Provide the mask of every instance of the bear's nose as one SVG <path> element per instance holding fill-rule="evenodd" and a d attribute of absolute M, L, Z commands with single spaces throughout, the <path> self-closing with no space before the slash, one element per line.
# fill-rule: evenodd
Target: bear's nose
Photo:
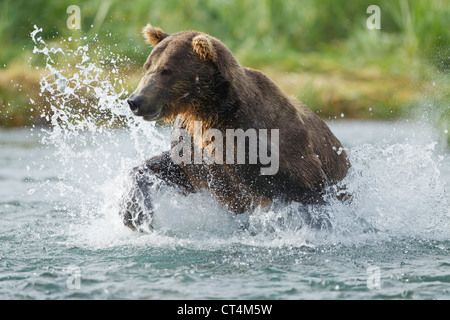
<path fill-rule="evenodd" d="M 140 106 L 140 100 L 142 99 L 134 98 L 130 98 L 128 99 L 127 100 L 128 105 L 129 103 L 130 108 L 133 113 L 137 112 Z"/>

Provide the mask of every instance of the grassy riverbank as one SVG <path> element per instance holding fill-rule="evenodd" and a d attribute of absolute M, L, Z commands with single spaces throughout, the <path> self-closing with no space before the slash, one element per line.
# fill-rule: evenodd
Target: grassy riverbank
<path fill-rule="evenodd" d="M 233 0 L 151 1 L 138 0 L 131 2 L 99 0 L 77 2 L 81 15 L 81 30 L 69 30 L 65 24 L 69 15 L 65 10 L 73 1 L 38 1 L 4 0 L 0 5 L 0 39 L 2 46 L 0 53 L 0 127 L 26 126 L 38 122 L 45 106 L 45 97 L 40 96 L 39 80 L 42 76 L 44 61 L 37 55 L 32 53 L 34 45 L 29 34 L 35 25 L 43 29 L 42 36 L 48 44 L 56 46 L 69 37 L 81 39 L 78 43 L 104 48 L 104 52 L 125 56 L 130 59 L 118 65 L 120 75 L 131 92 L 142 75 L 142 66 L 150 49 L 142 40 L 140 29 L 148 22 L 160 26 L 168 33 L 191 29 L 207 32 L 222 40 L 235 54 L 243 65 L 262 70 L 288 93 L 303 101 L 323 118 L 394 119 L 425 111 L 442 131 L 447 130 L 449 125 L 450 7 L 448 1 L 405 0 L 395 1 L 377 1 L 381 11 L 381 30 L 369 30 L 365 23 L 370 15 L 365 11 L 373 1 L 252 0 L 242 1 Z M 106 57 L 92 54 L 91 59 L 100 61 Z"/>

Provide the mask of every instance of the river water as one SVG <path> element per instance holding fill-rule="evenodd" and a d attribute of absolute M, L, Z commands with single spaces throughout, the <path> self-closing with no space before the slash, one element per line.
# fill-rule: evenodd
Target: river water
<path fill-rule="evenodd" d="M 128 170 L 148 157 L 166 149 L 168 145 L 167 128 L 143 122 L 138 130 L 85 130 L 70 134 L 60 129 L 17 129 L 0 131 L 0 299 L 446 299 L 450 298 L 450 220 L 448 186 L 450 180 L 449 155 L 430 128 L 418 122 L 395 122 L 391 123 L 343 121 L 328 123 L 348 150 L 353 166 L 345 183 L 355 196 L 351 204 L 332 203 L 327 209 L 333 224 L 333 232 L 314 231 L 299 226 L 288 210 L 280 209 L 239 216 L 225 212 L 207 193 L 183 197 L 168 190 L 161 190 L 156 202 L 155 229 L 152 233 L 136 233 L 123 226 L 117 214 L 117 200 L 123 191 L 123 181 Z"/>

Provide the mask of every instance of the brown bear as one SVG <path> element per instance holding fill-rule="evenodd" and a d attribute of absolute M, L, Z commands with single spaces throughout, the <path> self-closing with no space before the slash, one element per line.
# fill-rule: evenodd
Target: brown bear
<path fill-rule="evenodd" d="M 149 159 L 143 165 L 133 169 L 131 176 L 133 185 L 123 200 L 121 214 L 124 224 L 136 231 L 151 226 L 153 211 L 150 190 L 157 182 L 172 186 L 185 194 L 207 189 L 229 210 L 236 213 L 250 212 L 259 206 L 268 207 L 275 199 L 306 204 L 322 203 L 325 191 L 345 177 L 350 165 L 347 155 L 340 142 L 333 134 L 323 120 L 297 100 L 286 95 L 267 77 L 259 71 L 242 67 L 222 42 L 211 36 L 200 32 L 186 31 L 169 35 L 159 28 L 148 25 L 142 30 L 146 41 L 154 47 L 144 66 L 145 74 L 137 88 L 127 101 L 133 114 L 149 121 L 162 120 L 174 123 L 171 150 Z M 267 170 L 268 158 L 276 162 L 271 171 Z"/>

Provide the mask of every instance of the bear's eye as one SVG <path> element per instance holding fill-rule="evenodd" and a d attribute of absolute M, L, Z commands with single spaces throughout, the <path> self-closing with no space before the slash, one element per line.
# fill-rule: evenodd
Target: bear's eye
<path fill-rule="evenodd" d="M 172 71 L 168 69 L 164 69 L 161 71 L 161 75 L 166 76 L 170 75 L 172 72 Z"/>

